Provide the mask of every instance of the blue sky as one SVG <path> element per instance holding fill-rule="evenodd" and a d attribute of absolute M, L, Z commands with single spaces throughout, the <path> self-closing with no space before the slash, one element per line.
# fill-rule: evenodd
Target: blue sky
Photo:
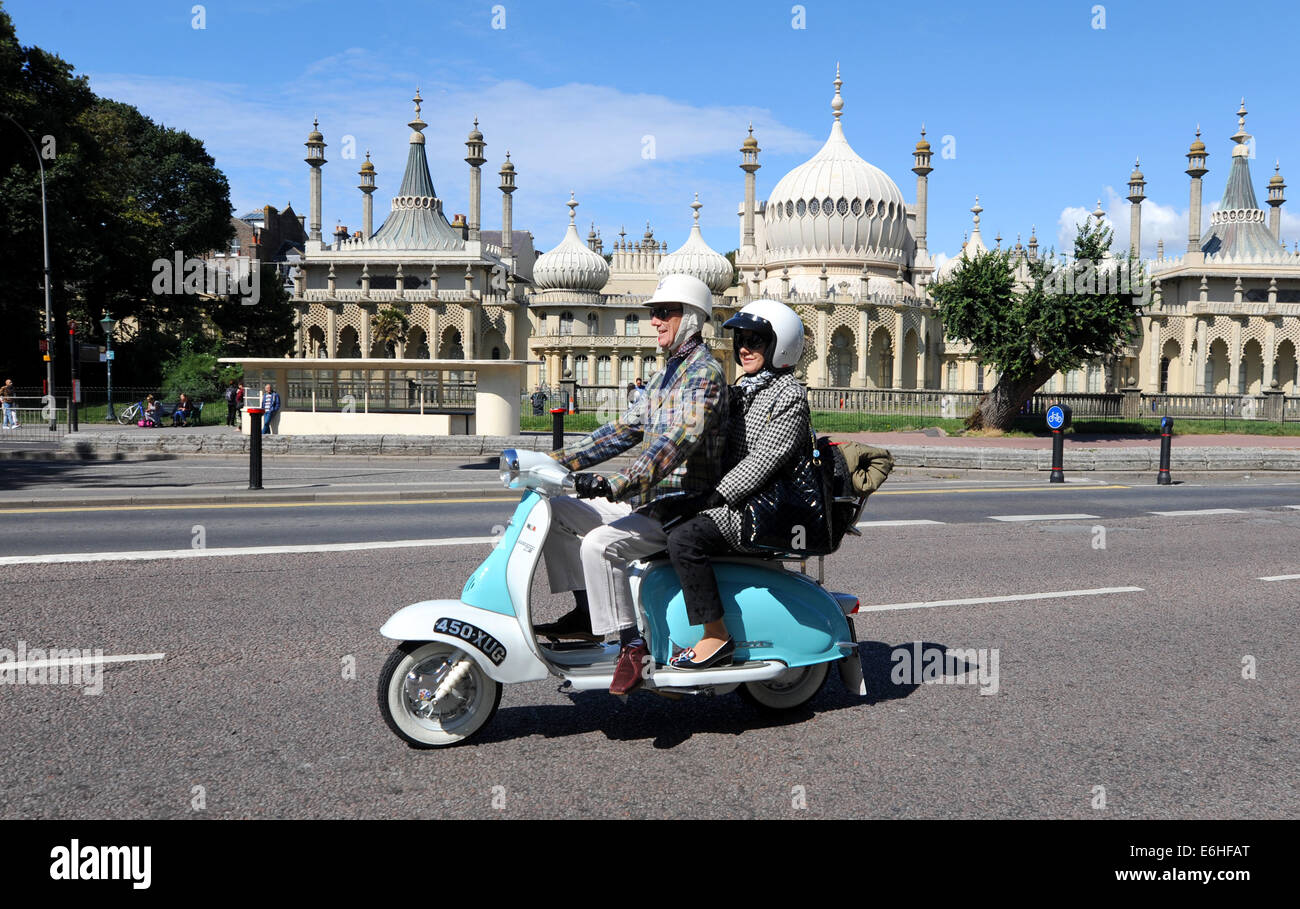
<path fill-rule="evenodd" d="M 374 226 L 382 222 L 404 167 L 414 88 L 421 87 L 434 183 L 449 213 L 467 211 L 468 175 L 463 141 L 476 115 L 487 142 L 483 220 L 487 230 L 501 227 L 497 172 L 508 148 L 519 172 L 513 223 L 546 250 L 562 238 L 570 189 L 577 194 L 582 235 L 594 220 L 609 249 L 621 226 L 638 238 L 648 220 L 673 250 L 688 237 L 693 193 L 700 192 L 703 235 L 719 252 L 737 247 L 743 184 L 737 151 L 751 119 L 762 148 L 757 195 L 764 199 L 783 174 L 816 152 L 828 134 L 836 61 L 842 65 L 845 133 L 858 154 L 888 173 L 910 203 L 916 199 L 911 153 L 923 121 L 935 152 L 929 190 L 930 250 L 957 253 L 978 192 L 985 238 L 1012 244 L 1035 223 L 1044 249 L 1074 235 L 1071 223 L 1100 198 L 1122 240 L 1128 237 L 1127 177 L 1138 155 L 1147 181 L 1142 247 L 1150 255 L 1161 236 L 1172 254 L 1185 248 L 1188 189 L 1185 152 L 1199 122 L 1210 154 L 1205 190 L 1207 208 L 1222 195 L 1239 100 L 1245 95 L 1257 158 L 1250 163 L 1260 204 L 1276 158 L 1300 203 L 1300 126 L 1288 45 L 1300 30 L 1300 6 L 1292 2 L 1098 2 L 998 3 L 739 2 L 374 0 L 363 4 L 298 0 L 209 0 L 197 29 L 194 0 L 6 0 L 21 42 L 54 50 L 91 78 L 92 89 L 201 138 L 229 178 L 237 211 L 290 201 L 301 215 L 308 211 L 308 173 L 302 145 L 316 115 L 327 140 L 323 224 L 361 226 L 357 171 L 368 147 L 379 173 Z M 1283 238 L 1300 241 L 1300 207 L 1284 206 Z"/>

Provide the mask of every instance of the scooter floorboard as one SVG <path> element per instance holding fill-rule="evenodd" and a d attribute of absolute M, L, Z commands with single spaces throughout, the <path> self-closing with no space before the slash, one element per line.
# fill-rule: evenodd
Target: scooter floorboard
<path fill-rule="evenodd" d="M 746 663 L 706 670 L 682 670 L 665 667 L 657 667 L 645 682 L 647 688 L 694 688 L 715 685 L 731 685 L 774 678 L 787 670 L 786 664 L 773 661 L 751 661 Z M 617 660 L 564 669 L 564 676 L 568 683 L 567 690 L 579 691 L 609 689 Z"/>

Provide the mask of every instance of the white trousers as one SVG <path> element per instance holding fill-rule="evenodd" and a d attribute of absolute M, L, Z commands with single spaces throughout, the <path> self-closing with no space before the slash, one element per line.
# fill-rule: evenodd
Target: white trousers
<path fill-rule="evenodd" d="M 552 593 L 585 589 L 588 595 L 593 633 L 602 635 L 637 626 L 637 618 L 628 575 L 628 563 L 664 549 L 668 539 L 659 521 L 633 512 L 630 506 L 601 499 L 580 499 L 573 497 L 553 497 L 550 501 L 554 526 L 543 548 Z"/>

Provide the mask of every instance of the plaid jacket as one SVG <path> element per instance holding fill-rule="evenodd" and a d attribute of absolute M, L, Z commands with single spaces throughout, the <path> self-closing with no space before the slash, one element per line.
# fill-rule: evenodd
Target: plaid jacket
<path fill-rule="evenodd" d="M 715 488 L 720 476 L 726 417 L 727 387 L 722 368 L 700 338 L 685 342 L 664 369 L 650 380 L 643 395 L 618 419 L 603 426 L 579 442 L 550 455 L 571 470 L 582 470 L 612 458 L 646 440 L 643 451 L 629 468 L 608 478 L 615 500 L 627 499 L 636 507 L 673 493 L 706 494 Z"/>

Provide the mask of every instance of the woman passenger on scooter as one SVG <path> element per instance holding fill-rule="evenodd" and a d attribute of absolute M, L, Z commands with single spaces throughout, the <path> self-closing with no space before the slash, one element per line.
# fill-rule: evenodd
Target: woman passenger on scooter
<path fill-rule="evenodd" d="M 798 452 L 811 431 L 807 392 L 792 374 L 802 352 L 805 331 L 799 317 L 790 307 L 773 300 L 757 300 L 746 305 L 722 326 L 734 330 L 734 357 L 745 373 L 731 389 L 722 479 L 705 503 L 707 510 L 674 528 L 668 536 L 668 552 L 682 584 L 685 605 L 691 623 L 705 626 L 702 639 L 669 661 L 676 669 L 704 669 L 731 663 L 736 647 L 723 622 L 723 607 L 710 556 L 745 550 L 741 538 L 742 508 L 747 498 L 765 488 Z"/>

